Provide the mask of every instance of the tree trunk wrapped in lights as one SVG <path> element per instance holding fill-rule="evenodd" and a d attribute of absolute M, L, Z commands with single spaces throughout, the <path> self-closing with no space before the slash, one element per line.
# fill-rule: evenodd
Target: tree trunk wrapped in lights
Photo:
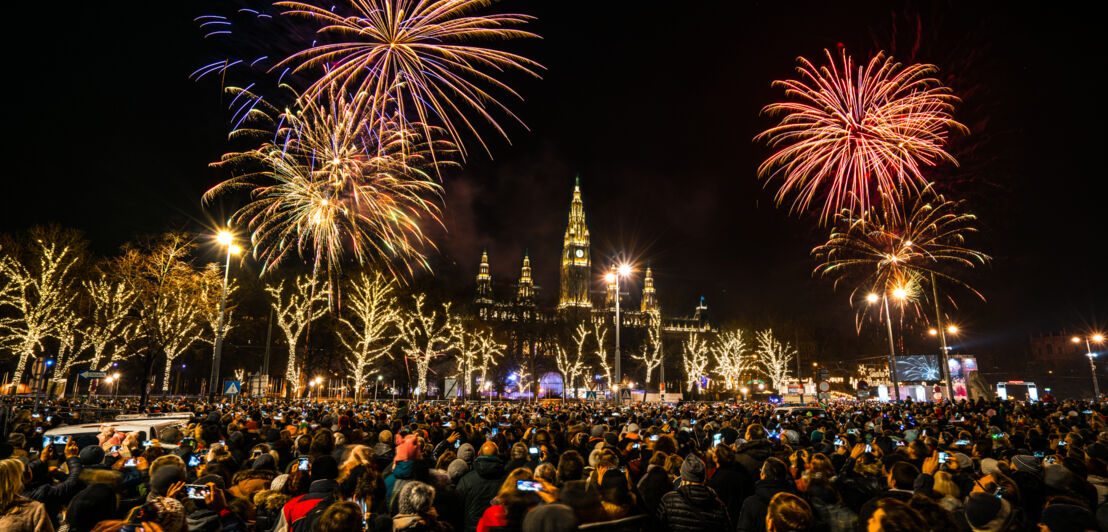
<path fill-rule="evenodd" d="M 708 356 L 708 344 L 699 334 L 693 333 L 689 337 L 684 344 L 683 361 L 686 377 L 687 387 L 687 391 L 691 392 L 698 386 L 698 382 L 701 376 L 705 375 L 709 361 Z"/>
<path fill-rule="evenodd" d="M 593 322 L 594 329 L 593 334 L 596 340 L 596 349 L 595 353 L 600 367 L 604 373 L 607 390 L 605 391 L 610 391 L 615 384 L 612 379 L 612 375 L 613 371 L 607 360 L 607 354 L 605 341 L 608 331 L 607 327 L 598 321 Z"/>
<path fill-rule="evenodd" d="M 76 295 L 74 288 L 74 272 L 84 253 L 84 244 L 75 231 L 53 227 L 47 228 L 37 227 L 31 229 L 27 242 L 9 240 L 0 245 L 0 274 L 4 284 L 0 286 L 0 311 L 4 317 L 0 319 L 0 345 L 14 352 L 18 358 L 12 381 L 18 385 L 28 362 L 42 346 L 42 342 L 55 334 L 71 312 L 70 306 Z"/>
<path fill-rule="evenodd" d="M 427 375 L 431 360 L 455 349 L 456 331 L 450 303 L 444 303 L 441 314 L 437 311 L 427 309 L 424 303 L 426 295 L 420 294 L 413 298 L 413 306 L 401 322 L 400 332 L 400 341 L 403 346 L 405 356 L 416 363 L 419 394 L 427 394 Z"/>
<path fill-rule="evenodd" d="M 758 362 L 775 388 L 782 390 L 789 373 L 789 369 L 796 353 L 795 349 L 787 343 L 783 344 L 774 337 L 772 329 L 757 332 L 757 347 Z"/>
<path fill-rule="evenodd" d="M 455 333 L 458 355 L 456 361 L 457 368 L 453 377 L 460 380 L 463 386 L 462 390 L 465 397 L 471 396 L 474 375 L 480 372 L 483 384 L 491 364 L 495 358 L 502 355 L 506 346 L 496 341 L 491 331 L 475 328 L 467 328 L 461 321 L 455 324 Z"/>
<path fill-rule="evenodd" d="M 399 328 L 401 316 L 395 291 L 395 283 L 380 272 L 375 270 L 372 274 L 363 271 L 352 280 L 347 291 L 345 310 L 347 317 L 340 317 L 339 322 L 342 328 L 339 337 L 349 354 L 347 361 L 353 377 L 356 400 L 360 399 L 360 392 L 367 381 L 368 373 L 367 368 L 380 358 L 387 355 L 398 339 L 395 330 Z"/>
<path fill-rule="evenodd" d="M 298 398 L 301 386 L 300 378 L 301 372 L 297 357 L 297 349 L 300 337 L 308 324 L 324 315 L 327 310 L 325 303 L 327 295 L 327 291 L 313 291 L 311 279 L 305 276 L 281 280 L 276 286 L 270 285 L 265 288 L 271 297 L 271 303 L 277 325 L 285 335 L 288 348 L 288 359 L 285 376 L 288 395 Z"/>

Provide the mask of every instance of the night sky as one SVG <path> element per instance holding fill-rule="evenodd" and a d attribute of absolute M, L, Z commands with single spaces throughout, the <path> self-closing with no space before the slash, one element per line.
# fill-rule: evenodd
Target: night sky
<path fill-rule="evenodd" d="M 876 323 L 864 324 L 859 338 L 847 291 L 813 277 L 809 250 L 827 235 L 813 217 L 788 215 L 754 174 L 767 149 L 751 139 L 772 123 L 759 109 L 783 95 L 769 83 L 792 76 L 797 55 L 819 60 L 823 49 L 841 46 L 864 58 L 880 49 L 940 66 L 944 80 L 966 101 L 955 115 L 974 131 L 951 146 L 963 167 L 943 166 L 932 173 L 947 196 L 966 199 L 982 221 L 971 243 L 994 257 L 991 265 L 967 276 L 988 302 L 957 293 L 960 308 L 952 312 L 966 331 L 963 349 L 996 354 L 1019 353 L 1031 331 L 1108 327 L 1108 284 L 1105 279 L 1103 107 L 1095 78 L 1103 59 L 1097 18 L 1057 2 L 1026 8 L 1018 3 L 965 6 L 966 2 L 890 6 L 885 2 L 699 2 L 689 3 L 544 1 L 504 3 L 496 9 L 534 14 L 541 41 L 505 45 L 545 65 L 544 79 L 508 78 L 526 100 L 508 103 L 530 128 L 511 127 L 509 144 L 486 128 L 492 158 L 476 149 L 463 170 L 446 175 L 445 233 L 436 237 L 441 251 L 433 257 L 439 284 L 468 298 L 482 247 L 487 247 L 501 295 L 517 277 L 524 248 L 529 249 L 543 300 L 557 298 L 556 265 L 574 178 L 580 175 L 597 267 L 621 253 L 652 268 L 666 314 L 689 314 L 702 294 L 718 323 L 757 327 L 773 326 L 818 349 L 813 355 L 830 360 L 882 354 Z M 226 150 L 227 116 L 216 84 L 188 80 L 188 74 L 217 54 L 192 21 L 196 15 L 228 11 L 223 2 L 81 2 L 59 14 L 25 2 L 8 10 L 6 82 L 6 192 L 0 212 L 0 231 L 11 232 L 52 221 L 84 230 L 98 253 L 109 254 L 135 235 L 177 228 L 196 230 L 214 226 L 230 212 L 201 206 L 200 193 L 226 176 L 206 166 Z"/>

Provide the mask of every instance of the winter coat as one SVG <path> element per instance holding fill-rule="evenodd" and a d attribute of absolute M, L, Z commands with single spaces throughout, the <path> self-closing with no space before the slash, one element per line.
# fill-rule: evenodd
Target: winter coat
<path fill-rule="evenodd" d="M 761 469 L 766 459 L 772 456 L 772 443 L 768 440 L 762 439 L 748 442 L 741 444 L 736 451 L 736 460 L 746 471 L 750 478 L 756 479 L 760 477 Z"/>
<path fill-rule="evenodd" d="M 746 498 L 742 505 L 738 520 L 737 531 L 742 532 L 765 532 L 765 519 L 768 509 L 768 505 L 773 496 L 781 492 L 796 493 L 794 484 L 786 480 L 776 480 L 762 479 L 755 484 L 754 494 Z"/>
<path fill-rule="evenodd" d="M 254 470 L 246 469 L 236 473 L 233 478 L 233 484 L 228 491 L 235 497 L 252 500 L 255 494 L 261 491 L 267 490 L 276 475 L 275 471 L 261 470 Z"/>
<path fill-rule="evenodd" d="M 0 515 L 0 531 L 9 532 L 53 532 L 55 529 L 42 503 L 21 497 L 16 497 L 11 506 Z"/>
<path fill-rule="evenodd" d="M 726 508 L 712 489 L 700 483 L 685 482 L 677 489 L 664 495 L 658 510 L 658 518 L 672 532 L 686 532 L 709 531 L 716 532 L 730 530 L 733 524 Z"/>
<path fill-rule="evenodd" d="M 666 471 L 661 467 L 652 465 L 648 467 L 647 471 L 639 482 L 637 486 L 638 491 L 642 498 L 643 506 L 649 509 L 658 509 L 664 495 L 673 490 L 673 486 Z"/>
<path fill-rule="evenodd" d="M 255 494 L 253 499 L 256 509 L 256 522 L 255 529 L 262 532 L 266 532 L 273 529 L 279 519 L 281 509 L 292 497 L 279 491 L 265 490 Z"/>
<path fill-rule="evenodd" d="M 836 503 L 826 504 L 820 499 L 814 498 L 810 502 L 813 512 L 814 522 L 822 525 L 827 532 L 854 532 L 858 518 L 857 514 L 853 512 L 841 502 Z"/>
<path fill-rule="evenodd" d="M 405 482 L 415 478 L 416 461 L 407 460 L 395 463 L 391 472 L 385 477 L 386 499 L 390 501 L 390 507 L 392 507 L 393 494 L 399 492 Z"/>
<path fill-rule="evenodd" d="M 498 456 L 480 456 L 474 460 L 473 470 L 462 477 L 457 486 L 456 491 L 461 498 L 464 509 L 463 532 L 475 532 L 479 521 L 498 491 L 506 476 L 506 472 L 503 461 Z"/>
<path fill-rule="evenodd" d="M 292 499 L 283 506 L 280 512 L 278 520 L 274 528 L 274 532 L 285 532 L 291 529 L 293 523 L 303 517 L 324 499 L 332 496 L 338 490 L 338 484 L 333 480 L 325 479 L 311 482 L 308 493 Z"/>
<path fill-rule="evenodd" d="M 729 514 L 735 516 L 739 515 L 742 505 L 746 498 L 753 494 L 755 482 L 743 467 L 734 463 L 730 463 L 717 468 L 711 478 L 705 484 L 715 491 L 723 503 L 727 506 Z"/>
<path fill-rule="evenodd" d="M 836 488 L 842 498 L 843 502 L 852 511 L 856 513 L 860 512 L 864 504 L 877 494 L 886 490 L 887 486 L 885 478 L 875 477 L 850 476 L 839 476 L 836 480 Z"/>
<path fill-rule="evenodd" d="M 401 514 L 393 517 L 393 532 L 448 532 L 453 529 L 447 524 L 439 521 L 433 516 L 426 514 Z"/>
<path fill-rule="evenodd" d="M 69 474 L 62 482 L 55 484 L 49 481 L 32 487 L 25 486 L 21 496 L 42 503 L 45 507 L 45 511 L 50 518 L 53 526 L 58 526 L 53 520 L 74 495 L 83 489 L 79 478 L 83 468 L 79 456 L 66 459 Z M 29 467 L 34 470 L 36 460 Z"/>

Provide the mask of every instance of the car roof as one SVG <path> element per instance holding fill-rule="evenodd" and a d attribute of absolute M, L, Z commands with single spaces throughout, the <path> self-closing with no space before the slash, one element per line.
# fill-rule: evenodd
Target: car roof
<path fill-rule="evenodd" d="M 125 433 L 143 431 L 149 435 L 152 431 L 157 432 L 169 427 L 182 427 L 187 423 L 187 419 L 180 417 L 146 417 L 120 416 L 115 420 L 101 422 L 59 426 L 46 431 L 43 436 L 58 436 L 84 434 L 98 434 L 103 426 L 111 426 L 117 431 Z"/>

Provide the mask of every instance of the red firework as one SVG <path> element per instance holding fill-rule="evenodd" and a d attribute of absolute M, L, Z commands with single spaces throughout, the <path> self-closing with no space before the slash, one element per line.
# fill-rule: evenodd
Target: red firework
<path fill-rule="evenodd" d="M 898 201 L 902 190 L 913 191 L 928 182 L 921 173 L 922 168 L 948 161 L 956 165 L 956 160 L 943 149 L 952 129 L 966 131 L 951 115 L 958 98 L 934 76 L 939 68 L 928 64 L 903 65 L 882 53 L 873 57 L 865 67 L 857 66 L 844 50 L 839 65 L 826 49 L 827 65 L 818 67 L 804 57 L 798 58 L 800 79 L 777 81 L 773 85 L 784 87 L 787 101 L 771 104 L 762 109 L 764 113 L 781 116 L 780 122 L 757 136 L 775 150 L 758 168 L 760 177 L 783 180 L 775 196 L 779 203 L 795 192 L 792 209 L 808 210 L 815 199 L 824 198 L 820 219 L 825 221 L 844 208 L 861 212 L 871 206 L 875 192 Z"/>

